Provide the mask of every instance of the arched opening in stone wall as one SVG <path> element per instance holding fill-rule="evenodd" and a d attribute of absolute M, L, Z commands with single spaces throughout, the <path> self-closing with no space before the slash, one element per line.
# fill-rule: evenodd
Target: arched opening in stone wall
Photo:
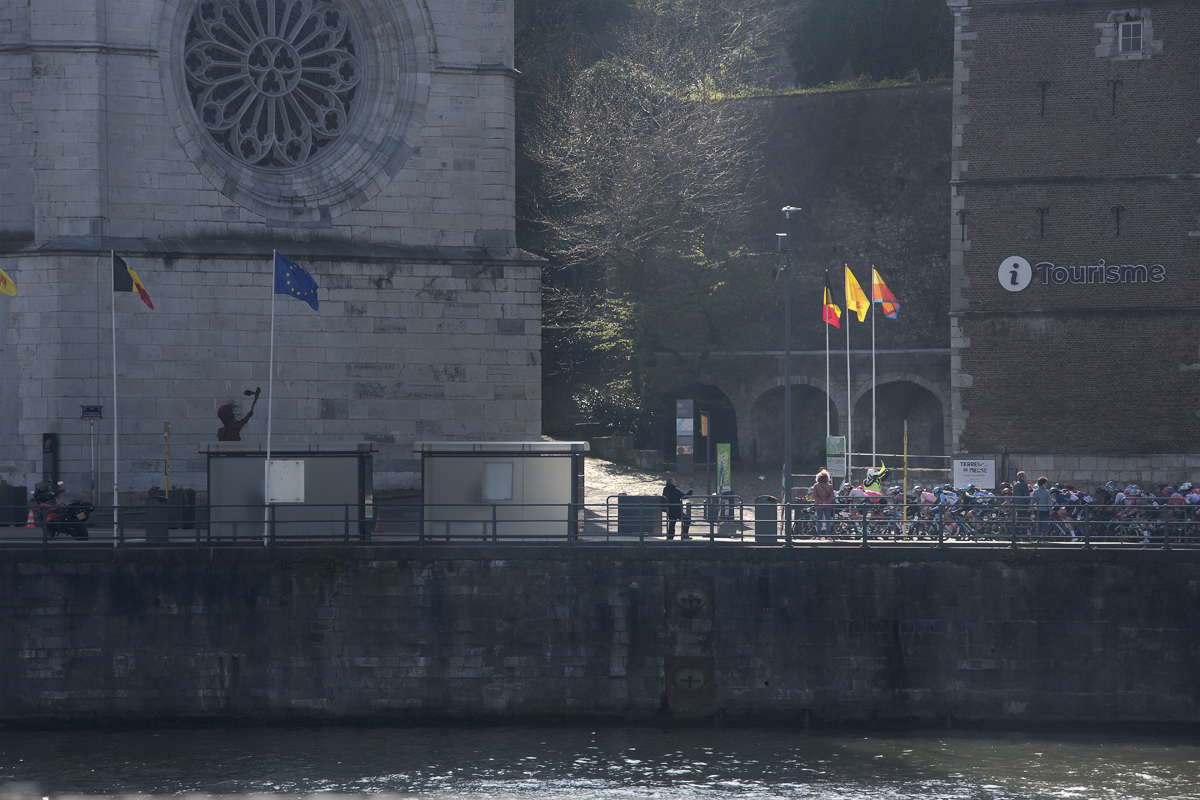
<path fill-rule="evenodd" d="M 946 454 L 944 435 L 944 413 L 941 402 L 933 393 L 918 384 L 907 381 L 896 381 L 877 385 L 876 391 L 876 453 L 899 454 L 903 452 L 904 420 L 908 420 L 908 451 L 911 456 L 929 455 L 942 456 Z M 853 424 L 854 453 L 872 454 L 872 398 L 869 389 L 856 401 Z"/>
<path fill-rule="evenodd" d="M 730 443 L 732 460 L 740 460 L 736 410 L 726 394 L 717 387 L 708 384 L 694 383 L 675 388 L 661 397 L 660 411 L 663 421 L 663 450 L 667 462 L 675 462 L 675 428 L 676 400 L 694 400 L 694 464 L 706 464 L 708 440 L 701 435 L 700 412 L 709 412 L 712 426 L 710 432 L 715 460 L 716 444 Z"/>
<path fill-rule="evenodd" d="M 806 385 L 792 385 L 792 446 L 793 472 L 797 474 L 815 472 L 826 465 L 826 419 L 825 406 L 828 405 L 831 435 L 839 435 L 838 412 L 833 403 L 822 390 Z M 771 465 L 783 465 L 783 386 L 767 390 L 755 401 L 752 411 L 753 441 L 750 448 L 756 462 Z"/>

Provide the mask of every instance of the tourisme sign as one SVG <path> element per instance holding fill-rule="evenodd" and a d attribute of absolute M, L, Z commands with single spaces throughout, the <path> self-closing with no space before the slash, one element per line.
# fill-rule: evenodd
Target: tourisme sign
<path fill-rule="evenodd" d="M 1032 264 L 1022 256 L 1010 256 L 999 265 L 998 276 L 1000 284 L 1010 292 L 1021 292 L 1037 279 L 1041 285 L 1063 286 L 1074 285 L 1160 283 L 1166 280 L 1166 268 L 1161 264 L 1109 264 L 1103 259 L 1097 259 L 1094 264 L 1072 265 L 1061 265 L 1045 261 Z"/>

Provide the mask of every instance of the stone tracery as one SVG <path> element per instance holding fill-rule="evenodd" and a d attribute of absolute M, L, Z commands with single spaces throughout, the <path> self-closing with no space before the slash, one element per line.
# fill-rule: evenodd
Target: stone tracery
<path fill-rule="evenodd" d="M 184 59 L 189 96 L 202 126 L 229 155 L 251 166 L 270 168 L 297 167 L 309 162 L 346 132 L 362 72 L 347 11 L 338 0 L 200 0 L 189 21 Z"/>

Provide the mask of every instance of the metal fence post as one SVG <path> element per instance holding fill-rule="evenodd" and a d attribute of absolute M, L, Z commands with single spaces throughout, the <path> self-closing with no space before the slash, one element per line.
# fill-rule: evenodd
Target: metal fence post
<path fill-rule="evenodd" d="M 345 546 L 350 544 L 350 518 L 349 511 L 350 507 L 348 503 L 344 505 L 344 532 L 343 537 Z"/>
<path fill-rule="evenodd" d="M 785 547 L 792 547 L 793 522 L 794 524 L 795 509 L 789 498 L 785 498 L 783 511 L 784 523 L 784 531 Z"/>
<path fill-rule="evenodd" d="M 1091 550 L 1090 534 L 1091 532 L 1091 523 L 1090 516 L 1091 506 L 1085 504 L 1084 511 L 1084 550 Z"/>
<path fill-rule="evenodd" d="M 709 534 L 709 545 L 711 546 L 715 545 L 715 531 L 718 524 L 719 516 L 721 508 L 719 502 L 715 509 L 711 509 L 709 513 L 709 525 L 710 529 Z"/>
<path fill-rule="evenodd" d="M 424 505 L 423 501 L 419 504 L 418 511 L 418 543 L 423 544 L 425 540 L 424 531 Z"/>
<path fill-rule="evenodd" d="M 1014 504 L 1010 506 L 1011 541 L 1010 546 L 1013 550 L 1017 548 L 1018 513 L 1016 507 L 1014 497 Z"/>
<path fill-rule="evenodd" d="M 862 518 L 861 522 L 862 526 L 862 548 L 869 548 L 868 533 L 868 522 L 870 507 L 865 503 L 862 508 Z"/>
<path fill-rule="evenodd" d="M 269 544 L 273 547 L 276 543 L 276 506 L 273 504 L 269 504 Z"/>
<path fill-rule="evenodd" d="M 118 547 L 123 547 L 125 542 L 125 536 L 126 514 L 119 514 L 119 506 L 114 506 L 114 513 L 118 515 Z"/>
<path fill-rule="evenodd" d="M 578 507 L 583 504 L 567 503 L 568 517 L 568 521 L 567 542 L 572 546 L 581 535 L 580 527 L 582 523 L 578 522 L 582 517 L 582 509 Z"/>
<path fill-rule="evenodd" d="M 945 525 L 944 516 L 944 509 L 938 517 L 938 547 L 945 547 L 944 532 Z"/>
<path fill-rule="evenodd" d="M 497 506 L 494 502 L 492 505 L 492 543 L 494 544 L 498 543 L 498 529 Z"/>
<path fill-rule="evenodd" d="M 1162 549 L 1166 550 L 1170 550 L 1171 511 L 1168 505 L 1163 512 L 1165 518 L 1163 528 L 1163 544 Z"/>
<path fill-rule="evenodd" d="M 645 542 L 644 506 L 644 501 L 639 499 L 638 506 L 638 520 L 639 542 L 639 546 L 644 546 Z"/>

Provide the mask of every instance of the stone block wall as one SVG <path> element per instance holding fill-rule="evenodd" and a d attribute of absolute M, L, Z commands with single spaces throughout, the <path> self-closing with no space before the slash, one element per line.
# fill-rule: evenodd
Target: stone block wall
<path fill-rule="evenodd" d="M 4 139 L 0 139 L 0 171 L 5 175 L 0 233 L 26 235 L 34 225 L 38 243 L 60 236 L 108 236 L 151 239 L 263 236 L 262 226 L 331 230 L 335 238 L 358 242 L 452 246 L 513 246 L 514 184 L 512 2 L 393 0 L 376 5 L 347 0 L 342 4 L 358 20 L 362 38 L 383 34 L 366 28 L 377 13 L 399 26 L 393 33 L 404 41 L 376 43 L 383 52 L 402 51 L 395 61 L 370 62 L 360 41 L 365 72 L 376 83 L 410 82 L 410 92 L 392 108 L 375 109 L 382 115 L 411 116 L 402 135 L 406 141 L 384 175 L 364 176 L 358 197 L 319 215 L 320 201 L 294 197 L 305 223 L 292 223 L 288 213 L 240 203 L 227 184 L 249 180 L 236 169 L 208 172 L 197 160 L 205 139 L 189 123 L 194 114 L 185 93 L 172 88 L 184 65 L 179 27 L 192 10 L 192 2 L 66 0 L 10 5 L 0 15 L 0 97 L 8 98 Z M 352 177 L 335 164 L 328 178 L 334 182 Z"/>
<path fill-rule="evenodd" d="M 366 440 L 378 443 L 376 489 L 411 487 L 416 477 L 410 446 L 418 439 L 523 439 L 540 436 L 540 309 L 539 262 L 515 247 L 514 86 L 511 0 L 329 0 L 286 7 L 318 10 L 315 26 L 346 18 L 351 43 L 325 41 L 358 65 L 336 71 L 357 78 L 340 139 L 293 164 L 266 163 L 233 154 L 205 128 L 192 96 L 195 62 L 184 58 L 203 34 L 195 0 L 41 0 L 0 5 L 0 266 L 19 285 L 18 297 L 0 300 L 0 477 L 31 485 L 40 479 L 40 432 L 60 433 L 60 473 L 75 490 L 88 491 L 91 454 L 111 465 L 112 355 L 108 254 L 113 249 L 138 271 L 157 307 L 150 312 L 133 296 L 116 297 L 122 490 L 143 491 L 162 480 L 162 422 L 172 422 L 172 483 L 203 489 L 204 476 L 195 445 L 215 439 L 215 409 L 247 388 L 268 387 L 270 256 L 275 248 L 308 269 L 320 285 L 321 312 L 279 298 L 273 428 L 280 442 Z M 78 405 L 104 402 L 106 418 L 93 442 Z M 257 31 L 258 43 L 304 38 L 279 19 L 278 38 Z M 266 409 L 261 401 L 244 437 L 264 436 Z M 204 8 L 229 11 L 226 0 L 214 0 Z"/>
<path fill-rule="evenodd" d="M 9 550 L 0 564 L 0 721 L 65 719 L 98 721 L 206 718 L 282 720 L 496 717 L 675 719 L 706 717 L 822 723 L 971 724 L 975 725 L 1200 723 L 1200 563 L 1193 552 L 955 554 L 922 550 L 813 551 L 580 547 L 523 548 L 195 549 Z"/>
<path fill-rule="evenodd" d="M 457 259 L 428 260 L 363 257 L 357 261 L 293 254 L 321 285 L 319 313 L 292 297 L 276 296 L 273 444 L 319 441 L 371 441 L 380 445 L 375 463 L 376 489 L 414 487 L 420 467 L 410 452 L 414 440 L 521 440 L 540 436 L 539 268 L 521 260 L 488 260 L 481 251 L 463 251 Z M 116 294 L 121 490 L 143 491 L 163 481 L 162 422 L 171 422 L 172 483 L 204 490 L 205 461 L 196 446 L 216 440 L 217 408 L 232 398 L 249 403 L 241 391 L 261 387 L 264 393 L 241 438 L 262 443 L 266 430 L 271 291 L 270 252 L 257 257 L 126 255 L 148 288 L 156 309 L 145 308 L 136 294 Z M 107 419 L 98 425 L 103 487 L 111 487 L 112 349 L 108 256 L 65 254 L 14 258 L 18 275 L 38 270 L 41 280 L 21 283 L 21 303 L 7 312 L 9 339 L 3 351 L 13 376 L 0 396 L 0 413 L 17 424 L 8 431 L 16 445 L 0 468 L 30 486 L 38 480 L 41 432 L 60 433 L 60 472 L 73 491 L 86 491 L 91 447 L 88 423 L 78 418 L 80 403 L 104 403 Z"/>

